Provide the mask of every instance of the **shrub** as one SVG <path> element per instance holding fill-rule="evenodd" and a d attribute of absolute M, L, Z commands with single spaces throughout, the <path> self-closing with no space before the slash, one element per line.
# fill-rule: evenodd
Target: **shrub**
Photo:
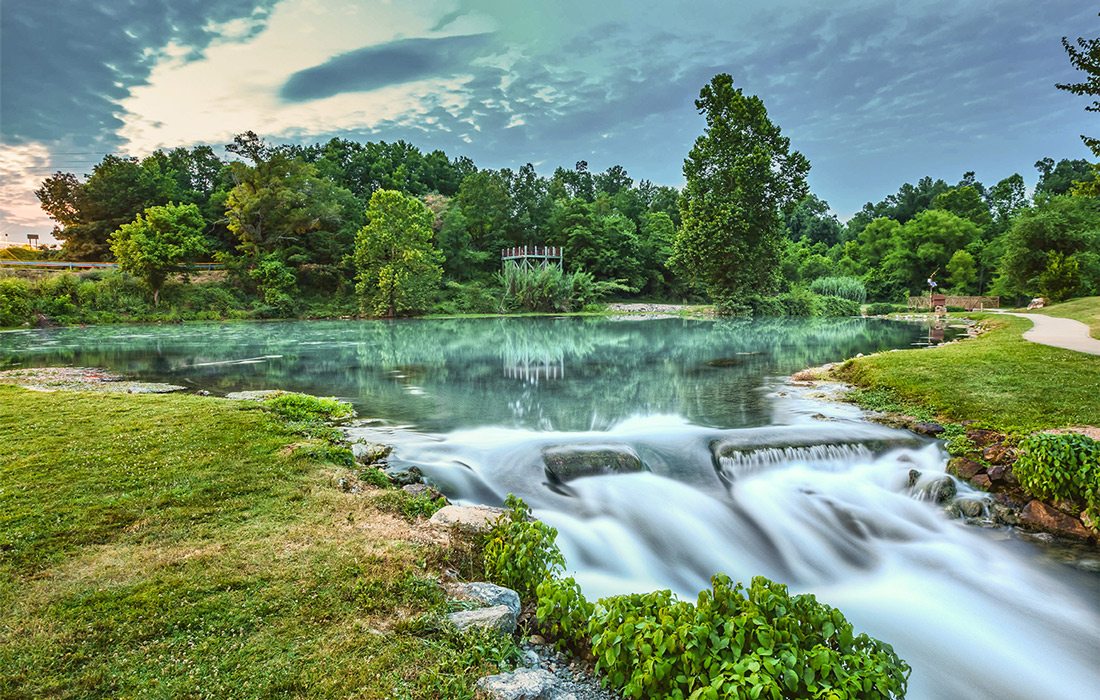
<path fill-rule="evenodd" d="M 840 297 L 861 304 L 866 300 L 866 289 L 864 284 L 859 278 L 843 276 L 831 276 L 815 279 L 810 286 L 811 291 L 822 296 Z"/>
<path fill-rule="evenodd" d="M 773 296 L 752 295 L 746 298 L 745 301 L 751 310 L 751 315 L 758 318 L 783 317 L 788 315 L 786 306 L 782 302 L 781 298 Z M 729 315 L 738 315 L 736 314 L 726 314 Z"/>
<path fill-rule="evenodd" d="M 347 419 L 354 416 L 354 410 L 350 404 L 333 398 L 323 398 L 297 393 L 282 393 L 263 400 L 264 406 L 288 421 L 311 422 L 318 422 Z"/>
<path fill-rule="evenodd" d="M 818 315 L 818 296 L 804 288 L 795 288 L 790 291 L 779 296 L 779 299 L 785 308 L 787 316 L 796 317 L 810 317 Z"/>
<path fill-rule="evenodd" d="M 564 558 L 554 542 L 558 532 L 553 527 L 529 518 L 530 510 L 522 499 L 510 494 L 504 503 L 508 511 L 497 520 L 487 535 L 484 551 L 484 562 L 486 574 L 492 582 L 514 589 L 523 597 L 529 598 L 535 592 L 538 585 L 564 568 Z"/>
<path fill-rule="evenodd" d="M 29 322 L 31 315 L 31 292 L 29 286 L 25 281 L 15 278 L 0 278 L 0 327 L 11 326 L 17 326 Z"/>
<path fill-rule="evenodd" d="M 789 596 L 786 586 L 756 576 L 747 591 L 723 574 L 712 578 L 712 589 L 701 592 L 696 605 L 678 600 L 668 591 L 615 597 L 599 601 L 588 626 L 598 671 L 627 697 L 737 698 L 759 697 L 900 698 L 905 696 L 910 668 L 888 645 L 863 634 L 855 635 L 851 625 L 838 610 L 818 602 L 813 595 Z"/>
<path fill-rule="evenodd" d="M 1020 455 L 1013 467 L 1013 471 L 1022 486 L 1029 492 L 1038 497 L 1048 499 L 1061 499 L 1081 504 L 1094 523 L 1100 522 L 1100 442 L 1078 433 L 1057 434 L 1037 433 L 1026 438 L 1020 445 Z"/>
<path fill-rule="evenodd" d="M 861 313 L 860 303 L 849 299 L 835 296 L 818 296 L 816 303 L 818 315 L 825 317 L 842 317 L 859 316 Z"/>
<path fill-rule="evenodd" d="M 380 510 L 398 515 L 411 522 L 424 518 L 429 518 L 436 512 L 447 504 L 446 498 L 432 498 L 429 494 L 412 495 L 402 490 L 387 490 L 376 494 L 372 499 L 373 505 Z"/>
<path fill-rule="evenodd" d="M 871 316 L 886 315 L 892 313 L 899 313 L 908 311 L 907 305 L 880 302 L 876 302 L 866 305 L 866 314 Z"/>
<path fill-rule="evenodd" d="M 583 651 L 588 645 L 587 637 L 589 620 L 594 613 L 595 606 L 586 600 L 579 586 L 572 577 L 561 579 L 555 577 L 545 579 L 537 585 L 536 594 L 538 599 L 536 614 L 540 628 L 559 650 Z"/>
<path fill-rule="evenodd" d="M 503 290 L 503 296 L 500 306 L 501 311 L 566 312 L 581 309 L 596 303 L 613 292 L 634 290 L 617 281 L 597 281 L 593 275 L 581 269 L 567 274 L 557 265 L 539 266 L 531 268 L 509 265 L 498 276 L 498 281 Z"/>
<path fill-rule="evenodd" d="M 361 481 L 377 488 L 386 489 L 392 488 L 394 484 L 383 470 L 374 466 L 369 466 L 359 471 L 358 477 Z"/>

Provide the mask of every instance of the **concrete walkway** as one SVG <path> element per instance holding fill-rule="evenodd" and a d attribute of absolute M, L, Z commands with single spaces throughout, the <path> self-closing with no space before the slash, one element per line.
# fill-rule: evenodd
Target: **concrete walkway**
<path fill-rule="evenodd" d="M 1043 314 L 1000 312 L 1005 314 L 1028 319 L 1033 322 L 1033 327 L 1023 334 L 1024 339 L 1041 344 L 1100 356 L 1100 340 L 1091 337 L 1089 327 L 1085 324 L 1075 320 L 1044 315 Z"/>

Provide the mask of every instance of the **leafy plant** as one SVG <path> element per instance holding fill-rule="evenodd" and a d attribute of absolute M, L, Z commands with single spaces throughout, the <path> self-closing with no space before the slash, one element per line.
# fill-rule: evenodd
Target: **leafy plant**
<path fill-rule="evenodd" d="M 953 423 L 944 426 L 944 430 L 940 437 L 944 440 L 945 448 L 950 455 L 959 457 L 966 456 L 972 453 L 976 450 L 976 446 L 972 439 L 967 435 L 966 428 L 962 424 Z"/>
<path fill-rule="evenodd" d="M 447 504 L 446 498 L 434 498 L 427 494 L 413 495 L 401 490 L 387 490 L 373 497 L 372 502 L 374 506 L 380 510 L 398 515 L 409 521 L 414 522 L 422 518 L 428 518 Z"/>
<path fill-rule="evenodd" d="M 836 296 L 817 296 L 817 311 L 819 316 L 826 317 L 842 317 L 859 316 L 861 311 L 859 302 Z"/>
<path fill-rule="evenodd" d="M 588 647 L 588 625 L 596 607 L 586 600 L 579 586 L 572 577 L 562 579 L 555 577 L 545 579 L 538 584 L 536 591 L 538 601 L 536 613 L 538 624 L 547 637 L 555 642 L 555 646 L 561 650 L 580 651 Z"/>
<path fill-rule="evenodd" d="M 891 646 L 862 634 L 857 635 L 840 611 L 818 602 L 812 595 L 789 596 L 786 586 L 756 576 L 747 591 L 723 574 L 712 578 L 712 589 L 701 592 L 695 605 L 679 600 L 668 590 L 602 599 L 588 625 L 597 667 L 609 683 L 631 698 L 673 697 L 694 700 L 725 698 L 900 698 L 905 696 L 910 667 L 895 654 Z"/>
<path fill-rule="evenodd" d="M 1078 433 L 1055 434 L 1035 433 L 1020 443 L 1020 454 L 1013 467 L 1013 471 L 1023 487 L 1032 494 L 1041 498 L 1057 498 L 1083 504 L 1086 512 L 1094 523 L 1100 522 L 1100 442 Z"/>
<path fill-rule="evenodd" d="M 819 295 L 843 298 L 861 304 L 866 300 L 866 289 L 864 283 L 859 278 L 843 276 L 831 276 L 815 279 L 810 285 L 810 290 Z"/>
<path fill-rule="evenodd" d="M 509 494 L 505 503 L 507 512 L 498 518 L 487 535 L 484 551 L 485 572 L 492 582 L 514 589 L 523 597 L 529 597 L 535 593 L 538 585 L 564 568 L 564 558 L 554 542 L 557 535 L 556 529 L 539 521 L 530 519 L 530 510 L 521 498 Z"/>
<path fill-rule="evenodd" d="M 341 420 L 355 416 L 354 410 L 350 404 L 333 398 L 324 398 L 296 393 L 282 393 L 263 400 L 264 406 L 289 421 L 318 422 Z"/>
<path fill-rule="evenodd" d="M 374 466 L 370 466 L 361 470 L 358 475 L 358 478 L 365 483 L 378 488 L 389 489 L 394 485 L 384 471 Z"/>

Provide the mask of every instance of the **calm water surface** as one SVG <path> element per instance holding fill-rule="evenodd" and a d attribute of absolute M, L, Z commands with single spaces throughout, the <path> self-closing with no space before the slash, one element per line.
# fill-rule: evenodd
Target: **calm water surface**
<path fill-rule="evenodd" d="M 342 397 L 387 425 L 356 429 L 358 438 L 394 443 L 396 465 L 416 464 L 456 502 L 500 503 L 509 492 L 524 496 L 540 517 L 555 526 L 570 568 L 590 597 L 666 587 L 691 598 L 719 570 L 743 581 L 761 573 L 841 608 L 857 627 L 889 642 L 914 666 L 910 698 L 1088 698 L 1100 696 L 1100 592 L 1091 578 L 1001 530 L 984 530 L 948 520 L 929 497 L 943 483 L 945 456 L 940 444 L 866 422 L 851 406 L 827 403 L 780 379 L 794 370 L 863 353 L 927 343 L 929 331 L 919 326 L 871 320 L 743 321 L 560 319 L 543 318 L 382 322 L 322 322 L 86 328 L 0 333 L 0 367 L 68 364 L 102 367 L 215 392 L 276 388 Z M 984 503 L 986 497 L 959 483 L 959 498 Z"/>

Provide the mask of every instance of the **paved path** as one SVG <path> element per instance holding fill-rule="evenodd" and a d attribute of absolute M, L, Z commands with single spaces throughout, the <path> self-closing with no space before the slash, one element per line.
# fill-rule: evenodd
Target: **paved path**
<path fill-rule="evenodd" d="M 1100 340 L 1091 337 L 1089 327 L 1085 324 L 1075 320 L 1031 313 L 1027 314 L 1020 313 L 1000 312 L 1005 314 L 1030 319 L 1033 323 L 1033 327 L 1022 335 L 1028 341 L 1046 345 L 1100 356 Z"/>

